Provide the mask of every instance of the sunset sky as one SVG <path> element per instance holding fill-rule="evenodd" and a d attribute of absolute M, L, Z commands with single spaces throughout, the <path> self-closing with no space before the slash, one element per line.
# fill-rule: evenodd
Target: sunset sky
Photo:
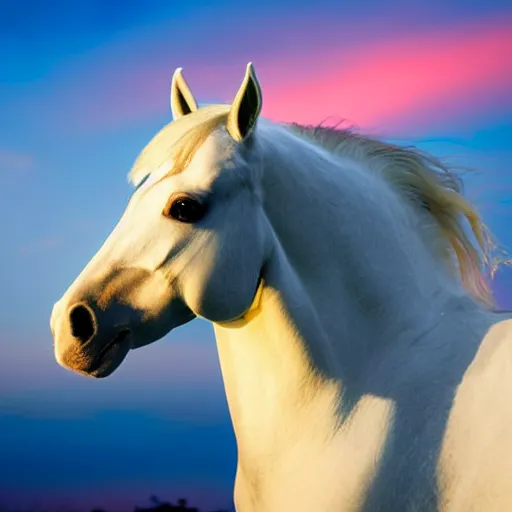
<path fill-rule="evenodd" d="M 240 84 L 248 61 L 253 61 L 263 89 L 263 115 L 273 120 L 309 123 L 346 119 L 369 133 L 423 148 L 479 171 L 467 179 L 467 193 L 478 204 L 488 225 L 502 245 L 512 251 L 512 150 L 512 4 L 504 0 L 357 1 L 323 0 L 308 1 L 260 0 L 256 2 L 146 0 L 142 2 L 8 0 L 0 5 L 0 243 L 0 508 L 85 510 L 97 505 L 113 512 L 147 504 L 151 493 L 169 501 L 185 495 L 204 511 L 230 506 L 236 454 L 211 327 L 198 319 L 157 343 L 133 353 L 113 376 L 100 382 L 67 372 L 55 363 L 48 323 L 51 307 L 100 246 L 120 216 L 132 191 L 125 177 L 139 151 L 170 118 L 168 95 L 171 75 L 180 66 L 200 103 L 230 102 Z M 493 286 L 500 307 L 512 309 L 512 269 L 499 271 Z"/>

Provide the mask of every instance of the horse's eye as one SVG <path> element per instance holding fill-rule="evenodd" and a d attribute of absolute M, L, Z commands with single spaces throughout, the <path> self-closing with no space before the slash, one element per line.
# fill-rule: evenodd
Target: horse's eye
<path fill-rule="evenodd" d="M 162 213 L 167 217 L 172 218 L 180 222 L 187 223 L 194 223 L 199 221 L 204 215 L 206 211 L 205 205 L 197 200 L 189 196 L 181 196 L 176 198 L 172 198 Z"/>

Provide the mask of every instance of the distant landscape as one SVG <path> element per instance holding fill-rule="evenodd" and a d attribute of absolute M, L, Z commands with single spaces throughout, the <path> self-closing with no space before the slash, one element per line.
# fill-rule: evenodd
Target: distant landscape
<path fill-rule="evenodd" d="M 235 512 L 234 509 L 219 509 L 205 510 L 189 505 L 188 500 L 184 498 L 180 498 L 175 503 L 161 500 L 155 496 L 150 496 L 150 506 L 146 507 L 139 507 L 135 506 L 132 510 L 125 512 Z M 67 511 L 67 510 L 61 508 L 57 511 L 47 509 L 34 511 L 25 509 L 21 510 L 7 509 L 0 505 L 0 512 L 75 512 L 75 509 Z M 109 512 L 108 509 L 98 508 L 94 508 L 89 512 Z"/>

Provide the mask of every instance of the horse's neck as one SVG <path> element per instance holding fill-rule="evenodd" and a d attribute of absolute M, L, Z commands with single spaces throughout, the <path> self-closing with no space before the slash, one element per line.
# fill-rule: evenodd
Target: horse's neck
<path fill-rule="evenodd" d="M 269 150 L 263 181 L 266 213 L 287 260 L 303 284 L 319 316 L 328 338 L 345 347 L 354 356 L 360 351 L 364 358 L 368 355 L 368 343 L 380 344 L 383 337 L 390 338 L 418 324 L 421 317 L 428 325 L 435 312 L 452 293 L 464 294 L 455 282 L 447 279 L 444 270 L 428 251 L 420 230 L 420 219 L 413 207 L 397 194 L 382 178 L 363 167 L 363 162 L 333 156 L 276 128 L 267 128 L 273 148 Z M 359 335 L 356 348 L 352 340 Z"/>
<path fill-rule="evenodd" d="M 339 348 L 351 342 L 357 352 L 359 343 L 364 341 L 358 333 L 347 333 L 347 339 L 329 340 L 330 326 L 323 325 L 302 281 L 290 266 L 279 248 L 264 268 L 263 274 L 264 284 L 257 312 L 252 311 L 249 320 L 214 326 L 227 399 L 238 446 L 238 465 L 236 491 L 241 508 L 246 501 L 256 499 L 256 510 L 341 510 L 347 499 L 355 502 L 363 496 L 382 452 L 394 409 L 393 401 L 386 397 L 354 392 L 344 375 L 353 360 L 348 352 L 340 359 Z M 344 429 L 340 430 L 340 423 L 349 416 Z M 315 478 L 311 479 L 311 468 L 315 468 Z M 295 494 L 298 489 L 303 489 L 304 493 Z M 344 318 L 342 311 L 336 318 Z"/>
<path fill-rule="evenodd" d="M 263 181 L 265 211 L 275 234 L 275 252 L 265 268 L 265 285 L 260 315 L 245 326 L 235 328 L 215 327 L 220 359 L 230 408 L 238 438 L 245 433 L 267 450 L 278 438 L 276 426 L 305 421 L 302 415 L 326 418 L 325 407 L 331 408 L 333 421 L 341 394 L 354 387 L 371 369 L 381 351 L 416 338 L 431 328 L 448 295 L 441 285 L 440 271 L 406 216 L 412 214 L 393 193 L 389 186 L 361 168 L 356 162 L 332 157 L 291 136 L 278 131 L 263 142 L 274 145 L 268 150 Z M 270 439 L 261 439 L 266 431 Z M 253 439 L 256 431 L 260 439 Z"/>
<path fill-rule="evenodd" d="M 215 327 L 219 355 L 229 406 L 238 443 L 240 483 L 274 504 L 283 499 L 282 506 L 268 506 L 268 510 L 295 509 L 337 510 L 359 501 L 372 480 L 390 428 L 403 445 L 387 456 L 373 498 L 377 504 L 383 494 L 399 501 L 408 491 L 428 503 L 435 490 L 422 482 L 434 482 L 436 457 L 453 396 L 492 319 L 453 282 L 448 279 L 415 230 L 412 208 L 401 208 L 402 202 L 389 188 L 353 163 L 332 160 L 299 144 L 279 159 L 279 146 L 271 163 L 267 162 L 263 184 L 266 214 L 275 234 L 275 249 L 263 269 L 264 285 L 258 310 L 252 310 L 248 320 Z M 297 489 L 307 490 L 296 495 L 300 505 L 289 508 Z M 407 473 L 417 476 L 412 485 Z M 297 164 L 290 165 L 290 154 Z M 316 478 L 311 479 L 311 466 Z"/>
<path fill-rule="evenodd" d="M 338 379 L 330 378 L 331 364 L 335 357 L 315 310 L 303 286 L 278 249 L 264 268 L 263 275 L 264 285 L 256 314 L 248 323 L 237 321 L 232 324 L 214 325 L 220 362 L 231 415 L 237 437 L 239 453 L 246 464 L 260 466 L 270 461 L 270 457 L 287 450 L 290 445 L 301 441 L 300 433 L 305 429 L 321 443 L 335 428 L 337 410 L 341 384 Z M 314 418 L 323 418 L 321 423 Z M 330 417 L 334 423 L 328 425 Z"/>

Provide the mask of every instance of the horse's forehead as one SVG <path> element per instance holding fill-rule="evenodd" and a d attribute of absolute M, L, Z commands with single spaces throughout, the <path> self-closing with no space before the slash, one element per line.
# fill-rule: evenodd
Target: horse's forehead
<path fill-rule="evenodd" d="M 204 143 L 196 150 L 187 167 L 178 171 L 173 173 L 175 166 L 175 161 L 168 154 L 166 159 L 156 159 L 164 162 L 153 167 L 148 166 L 140 167 L 138 172 L 146 177 L 138 187 L 139 190 L 150 188 L 153 184 L 158 182 L 168 174 L 174 175 L 173 181 L 179 182 L 200 188 L 209 187 L 217 177 L 220 171 L 224 168 L 234 155 L 234 146 L 225 134 L 214 132 L 208 136 Z"/>
<path fill-rule="evenodd" d="M 197 165 L 206 168 L 210 166 L 216 166 L 225 162 L 231 158 L 234 152 L 234 144 L 232 140 L 223 130 L 216 130 L 208 136 L 203 144 L 199 148 L 193 160 L 197 160 Z"/>
<path fill-rule="evenodd" d="M 178 176 L 188 183 L 193 183 L 199 186 L 208 187 L 215 181 L 221 171 L 234 156 L 234 146 L 225 134 L 217 131 L 209 135 L 203 144 L 198 148 L 186 169 L 184 169 Z"/>

